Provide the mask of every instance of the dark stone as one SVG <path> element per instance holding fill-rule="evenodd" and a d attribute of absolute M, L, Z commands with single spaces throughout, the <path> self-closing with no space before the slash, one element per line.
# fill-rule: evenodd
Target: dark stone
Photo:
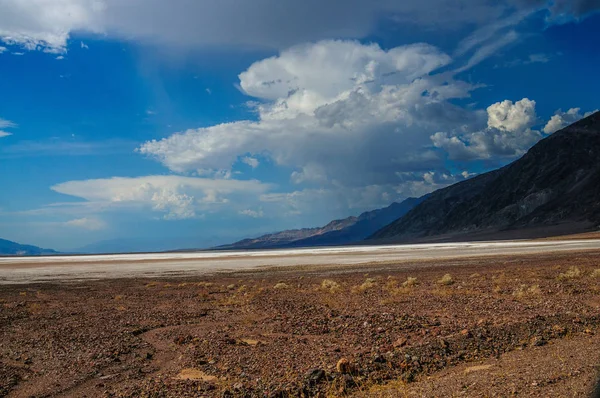
<path fill-rule="evenodd" d="M 309 371 L 306 375 L 306 379 L 308 383 L 311 387 L 316 385 L 325 379 L 326 375 L 325 371 L 322 369 L 318 368 L 314 368 Z"/>

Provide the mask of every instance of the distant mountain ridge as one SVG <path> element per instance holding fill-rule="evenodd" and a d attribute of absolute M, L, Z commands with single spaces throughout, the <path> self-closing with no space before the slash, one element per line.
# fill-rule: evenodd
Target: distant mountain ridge
<path fill-rule="evenodd" d="M 388 207 L 362 213 L 359 217 L 353 216 L 339 220 L 335 220 L 322 227 L 287 230 L 265 235 L 255 238 L 246 239 L 227 245 L 218 246 L 217 249 L 254 249 L 269 248 L 304 247 L 334 245 L 339 245 L 360 242 L 381 228 L 405 214 L 424 199 L 425 198 L 410 198 L 400 203 L 393 203 Z"/>
<path fill-rule="evenodd" d="M 542 233 L 552 228 L 564 230 L 568 233 L 585 231 L 600 228 L 600 111 L 539 141 L 521 158 L 502 168 L 433 192 L 428 198 L 405 215 L 372 235 L 371 240 L 388 241 L 406 241 L 444 235 L 456 237 L 462 235 L 504 232 L 511 233 L 536 228 Z"/>
<path fill-rule="evenodd" d="M 219 246 L 218 249 L 227 249 L 231 248 L 244 249 L 252 249 L 277 247 L 299 240 L 313 236 L 322 234 L 344 228 L 355 223 L 358 217 L 348 217 L 347 219 L 335 220 L 322 227 L 286 230 L 269 234 L 263 235 L 257 238 L 250 238 L 228 245 Z"/>
<path fill-rule="evenodd" d="M 59 253 L 51 249 L 44 249 L 36 246 L 30 245 L 24 245 L 11 241 L 3 239 L 0 239 L 0 256 L 17 255 L 36 255 L 55 254 Z"/>

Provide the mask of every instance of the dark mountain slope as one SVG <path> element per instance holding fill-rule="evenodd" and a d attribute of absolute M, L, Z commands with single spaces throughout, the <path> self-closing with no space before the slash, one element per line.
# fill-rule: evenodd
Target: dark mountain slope
<path fill-rule="evenodd" d="M 359 242 L 372 234 L 379 229 L 402 216 L 425 198 L 410 198 L 400 203 L 394 203 L 388 207 L 363 213 L 357 217 L 352 216 L 345 219 L 332 221 L 323 227 L 287 230 L 250 239 L 245 239 L 232 244 L 217 247 L 217 249 L 249 249 L 272 248 L 301 247 L 339 245 Z"/>
<path fill-rule="evenodd" d="M 363 213 L 358 217 L 355 223 L 344 228 L 292 242 L 285 247 L 305 247 L 335 245 L 340 245 L 358 242 L 363 240 L 371 235 L 384 226 L 403 216 L 413 208 L 424 200 L 424 198 L 409 198 L 400 203 L 395 202 L 389 206 L 385 208 Z"/>
<path fill-rule="evenodd" d="M 0 239 L 0 256 L 5 255 L 32 255 L 53 254 L 57 254 L 57 252 L 53 250 L 49 249 L 45 249 L 30 245 L 22 245 L 8 240 Z"/>
<path fill-rule="evenodd" d="M 251 238 L 242 240 L 228 245 L 218 246 L 217 249 L 254 249 L 267 248 L 284 247 L 285 245 L 295 241 L 313 236 L 319 235 L 345 228 L 356 223 L 358 217 L 348 217 L 347 219 L 335 220 L 322 227 L 287 230 L 264 235 L 257 238 Z"/>
<path fill-rule="evenodd" d="M 374 234 L 371 238 L 405 240 L 445 234 L 466 234 L 484 231 L 512 230 L 545 226 L 561 223 L 574 223 L 591 226 L 600 224 L 600 111 L 541 140 L 520 159 L 502 168 L 432 193 L 429 198 L 406 215 Z"/>

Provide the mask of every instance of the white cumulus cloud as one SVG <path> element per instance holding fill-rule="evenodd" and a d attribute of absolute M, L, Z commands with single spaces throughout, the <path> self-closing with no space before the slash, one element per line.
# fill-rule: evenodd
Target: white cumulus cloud
<path fill-rule="evenodd" d="M 580 108 L 572 108 L 565 112 L 561 110 L 557 110 L 545 126 L 543 130 L 546 134 L 551 134 L 579 120 L 592 114 L 598 111 L 588 112 L 582 115 Z"/>
<path fill-rule="evenodd" d="M 524 97 L 521 101 L 514 102 L 507 100 L 490 105 L 487 109 L 488 120 L 487 128 L 472 132 L 460 132 L 456 133 L 438 132 L 431 136 L 432 143 L 437 147 L 445 150 L 451 159 L 460 160 L 499 158 L 514 158 L 520 156 L 543 136 L 540 132 L 532 129 L 538 120 L 535 111 L 535 102 Z"/>
<path fill-rule="evenodd" d="M 241 159 L 242 162 L 248 165 L 253 168 L 257 168 L 258 167 L 260 163 L 258 159 L 252 157 L 246 156 Z"/>
<path fill-rule="evenodd" d="M 101 0 L 1 0 L 0 5 L 0 40 L 9 45 L 14 45 L 29 50 L 40 50 L 55 53 L 61 53 L 65 51 L 71 32 L 78 30 L 84 30 L 90 32 L 101 32 L 101 27 L 95 16 L 103 10 L 104 4 Z"/>
<path fill-rule="evenodd" d="M 145 142 L 138 151 L 156 159 L 173 171 L 181 173 L 197 171 L 217 173 L 230 172 L 233 166 L 250 154 L 271 158 L 276 165 L 295 168 L 290 177 L 294 183 L 334 183 L 352 185 L 388 183 L 395 180 L 395 172 L 399 167 L 429 170 L 437 158 L 431 156 L 425 161 L 417 156 L 429 142 L 429 135 L 443 126 L 456 126 L 480 121 L 481 114 L 454 106 L 449 100 L 468 97 L 475 86 L 454 79 L 448 74 L 431 74 L 437 69 L 451 62 L 450 56 L 429 45 L 417 44 L 384 50 L 375 44 L 363 44 L 352 41 L 324 41 L 290 48 L 277 56 L 256 62 L 240 75 L 240 86 L 247 94 L 259 99 L 257 121 L 246 120 L 184 131 L 161 140 Z"/>

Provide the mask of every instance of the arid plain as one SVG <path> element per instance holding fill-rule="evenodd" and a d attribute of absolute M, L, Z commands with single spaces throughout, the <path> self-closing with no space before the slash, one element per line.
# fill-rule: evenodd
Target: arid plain
<path fill-rule="evenodd" d="M 328 396 L 383 397 L 410 396 L 589 396 L 600 370 L 600 243 L 592 238 L 509 243 L 454 244 L 450 246 L 406 249 L 380 248 L 377 256 L 364 247 L 308 253 L 219 254 L 222 266 L 215 266 L 215 254 L 208 260 L 188 257 L 194 253 L 174 254 L 176 267 L 171 268 L 164 258 L 145 258 L 141 261 L 84 257 L 74 260 L 38 259 L 38 263 L 4 258 L 0 266 L 3 282 L 0 292 L 0 396 L 175 397 L 217 396 L 246 397 Z M 121 270 L 111 277 L 110 267 Z"/>

